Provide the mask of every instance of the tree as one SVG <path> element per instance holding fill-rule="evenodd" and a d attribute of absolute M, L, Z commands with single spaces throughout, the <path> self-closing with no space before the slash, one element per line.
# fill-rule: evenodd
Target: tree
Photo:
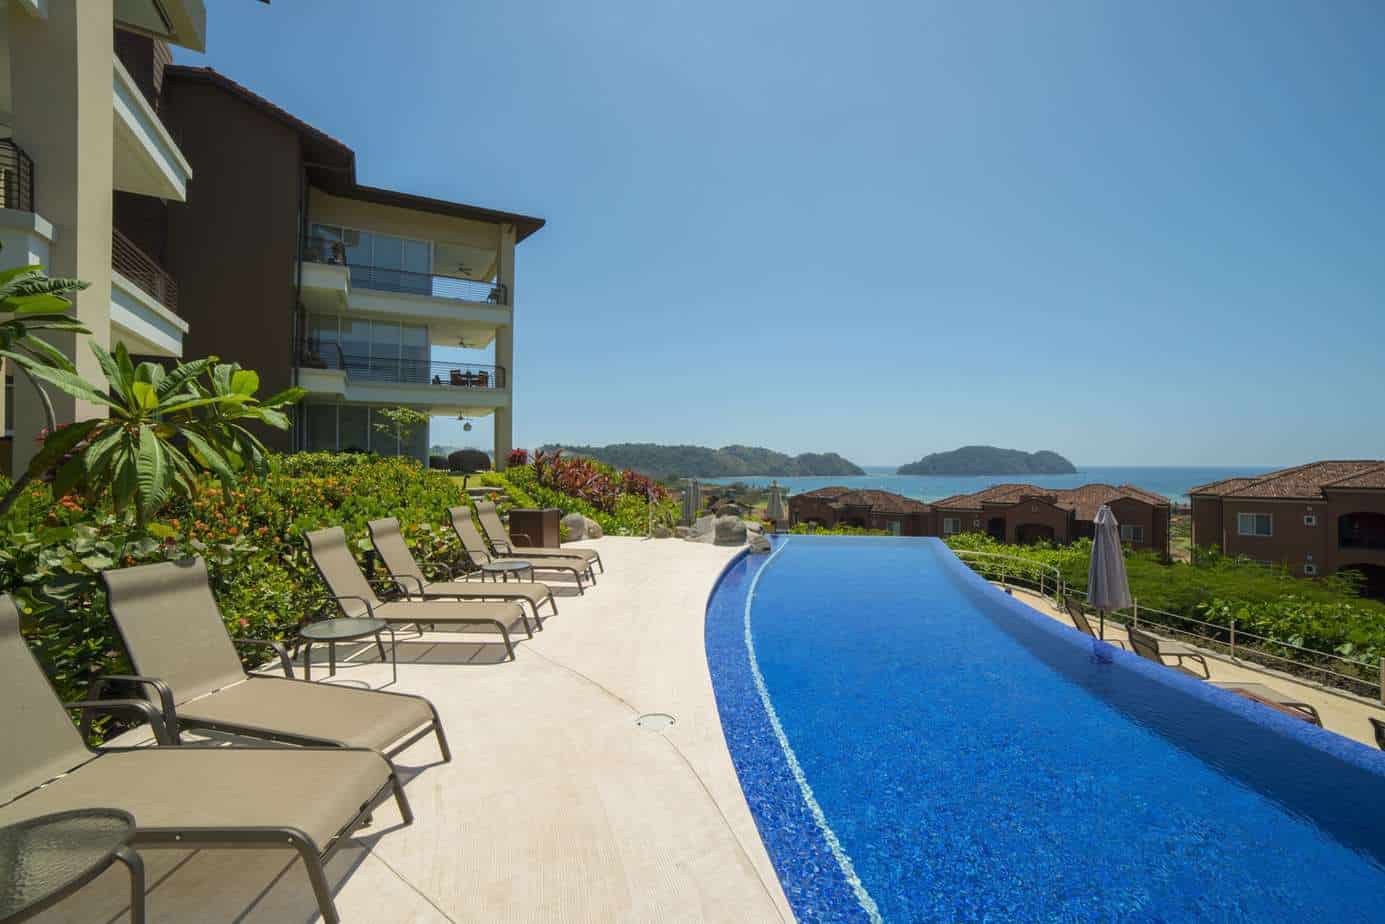
<path fill-rule="evenodd" d="M 67 295 L 86 288 L 88 283 L 76 279 L 47 277 L 39 265 L 25 265 L 0 272 L 0 356 L 10 361 L 16 372 L 28 379 L 40 397 L 45 415 L 47 428 L 51 431 L 56 425 L 55 413 L 48 395 L 31 374 L 34 368 L 42 366 L 71 366 L 66 356 L 50 344 L 35 335 L 36 330 L 89 335 L 89 330 L 68 314 L 72 304 Z"/>
<path fill-rule="evenodd" d="M 375 408 L 371 416 L 384 418 L 383 421 L 373 423 L 374 429 L 381 434 L 394 437 L 402 444 L 407 443 L 419 426 L 427 426 L 430 421 L 430 415 L 408 407 L 400 406 L 391 408 Z"/>

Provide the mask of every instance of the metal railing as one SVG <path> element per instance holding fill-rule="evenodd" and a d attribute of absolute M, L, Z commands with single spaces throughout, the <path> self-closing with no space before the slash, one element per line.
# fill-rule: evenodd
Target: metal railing
<path fill-rule="evenodd" d="M 508 387 L 506 369 L 502 366 L 412 359 L 372 357 L 344 354 L 338 346 L 333 345 L 323 349 L 309 348 L 300 358 L 300 365 L 311 368 L 344 370 L 352 380 L 408 384 L 420 384 L 459 388 L 484 389 L 502 389 Z"/>
<path fill-rule="evenodd" d="M 347 250 L 343 242 L 320 238 L 307 238 L 302 248 L 302 259 L 306 262 L 345 266 L 352 286 L 382 291 L 501 305 L 509 305 L 509 296 L 505 286 L 497 282 L 484 281 L 349 262 Z"/>
<path fill-rule="evenodd" d="M 1136 600 L 1128 611 L 1107 612 L 1106 621 L 1150 629 L 1175 639 L 1190 641 L 1211 653 L 1220 655 L 1235 663 L 1280 672 L 1296 682 L 1385 704 L 1385 657 L 1372 661 L 1322 651 L 1246 631 L 1233 619 L 1221 624 L 1141 605 Z M 1086 590 L 1071 590 L 1056 567 L 1014 556 L 967 550 L 953 549 L 958 558 L 987 579 L 1008 586 L 1032 587 L 1060 607 L 1065 596 L 1087 598 Z"/>
<path fill-rule="evenodd" d="M 34 170 L 32 158 L 10 139 L 0 139 L 0 208 L 30 212 L 34 211 Z"/>
<path fill-rule="evenodd" d="M 176 312 L 178 304 L 178 285 L 170 274 L 117 229 L 112 229 L 112 268 L 123 275 L 165 307 Z"/>

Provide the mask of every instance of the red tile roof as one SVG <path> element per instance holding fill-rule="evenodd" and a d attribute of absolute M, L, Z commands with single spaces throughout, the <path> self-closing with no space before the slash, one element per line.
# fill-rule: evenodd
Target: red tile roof
<path fill-rule="evenodd" d="M 836 498 L 853 490 L 844 486 L 828 486 L 825 487 L 793 495 L 790 497 L 809 498 L 824 498 L 829 499 Z"/>
<path fill-rule="evenodd" d="M 879 490 L 856 490 L 842 494 L 835 499 L 833 506 L 867 507 L 876 513 L 893 513 L 897 514 L 926 513 L 931 509 L 928 504 L 890 492 Z"/>
<path fill-rule="evenodd" d="M 1272 472 L 1248 480 L 1243 484 L 1217 492 L 1221 497 L 1241 498 L 1322 500 L 1324 488 L 1367 487 L 1374 485 L 1385 487 L 1385 462 L 1378 460 L 1323 460 Z"/>
<path fill-rule="evenodd" d="M 979 510 L 985 505 L 1012 505 L 1027 497 L 1051 499 L 1051 503 L 1060 508 L 1074 511 L 1079 520 L 1092 520 L 1102 505 L 1124 497 L 1156 506 L 1165 506 L 1170 503 L 1166 497 L 1127 484 L 1119 486 L 1095 483 L 1069 489 L 1045 488 L 1028 484 L 1009 484 L 995 485 L 970 495 L 959 495 L 935 502 L 933 506 L 939 509 Z"/>
<path fill-rule="evenodd" d="M 1325 490 L 1352 489 L 1385 489 L 1385 463 L 1378 467 L 1338 480 L 1324 486 Z"/>
<path fill-rule="evenodd" d="M 1191 488 L 1188 495 L 1202 495 L 1223 496 L 1233 493 L 1256 479 L 1249 477 L 1233 477 Z"/>

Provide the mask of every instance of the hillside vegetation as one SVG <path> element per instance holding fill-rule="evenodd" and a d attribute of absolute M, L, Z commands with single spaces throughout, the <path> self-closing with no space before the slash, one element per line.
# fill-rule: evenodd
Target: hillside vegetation
<path fill-rule="evenodd" d="M 865 474 L 861 468 L 835 453 L 805 453 L 793 456 L 760 447 L 732 445 L 718 449 L 687 445 L 664 445 L 648 443 L 623 443 L 604 446 L 562 446 L 567 454 L 591 457 L 614 467 L 632 469 L 657 478 L 686 477 L 786 476 L 832 476 Z"/>
<path fill-rule="evenodd" d="M 908 475 L 984 475 L 1069 474 L 1077 471 L 1071 462 L 1056 452 L 1048 451 L 1030 452 L 980 445 L 962 447 L 952 451 L 930 454 L 917 461 L 900 467 L 896 473 Z"/>

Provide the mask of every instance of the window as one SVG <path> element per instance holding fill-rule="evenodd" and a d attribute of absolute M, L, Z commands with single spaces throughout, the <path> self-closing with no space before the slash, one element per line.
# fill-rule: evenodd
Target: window
<path fill-rule="evenodd" d="M 1315 514 L 1306 514 L 1303 518 L 1304 527 L 1315 527 L 1317 524 L 1317 518 Z"/>
<path fill-rule="evenodd" d="M 1120 529 L 1121 539 L 1124 542 L 1139 543 L 1144 543 L 1144 527 L 1141 525 L 1131 525 L 1121 524 Z"/>
<path fill-rule="evenodd" d="M 961 529 L 961 522 L 960 518 L 954 517 L 945 517 L 943 520 L 943 535 L 950 535 L 960 533 Z"/>
<path fill-rule="evenodd" d="M 1303 566 L 1303 574 L 1306 576 L 1316 576 L 1318 573 L 1318 569 L 1316 564 L 1308 563 Z"/>
<path fill-rule="evenodd" d="M 359 405 L 320 403 L 308 403 L 302 409 L 304 449 L 308 451 L 338 451 L 369 452 L 381 455 L 405 455 L 424 461 L 428 456 L 429 428 L 426 424 L 418 427 L 403 440 L 392 433 L 378 430 L 376 425 L 389 423 L 379 413 L 382 408 Z"/>
<path fill-rule="evenodd" d="M 1272 515 L 1260 513 L 1239 513 L 1237 518 L 1238 526 L 1238 534 L 1242 536 L 1264 537 L 1272 536 Z"/>

